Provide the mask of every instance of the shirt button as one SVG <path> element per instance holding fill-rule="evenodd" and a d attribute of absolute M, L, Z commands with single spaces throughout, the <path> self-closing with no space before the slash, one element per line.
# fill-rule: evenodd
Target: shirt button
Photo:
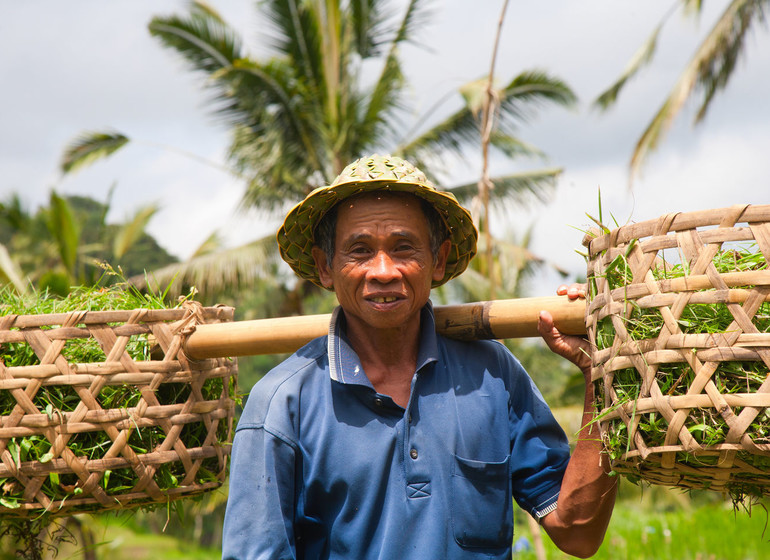
<path fill-rule="evenodd" d="M 382 407 L 384 404 L 384 402 L 382 398 L 378 397 L 374 399 L 374 402 L 377 407 Z"/>
<path fill-rule="evenodd" d="M 410 451 L 410 457 L 414 460 L 416 460 L 418 457 L 418 453 L 416 449 L 412 448 Z"/>

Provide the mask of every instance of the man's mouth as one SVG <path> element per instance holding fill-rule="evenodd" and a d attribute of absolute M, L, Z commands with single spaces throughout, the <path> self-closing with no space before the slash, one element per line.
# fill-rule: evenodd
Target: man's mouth
<path fill-rule="evenodd" d="M 370 300 L 376 303 L 390 303 L 395 301 L 399 299 L 394 296 L 388 296 L 384 297 L 374 297 Z"/>

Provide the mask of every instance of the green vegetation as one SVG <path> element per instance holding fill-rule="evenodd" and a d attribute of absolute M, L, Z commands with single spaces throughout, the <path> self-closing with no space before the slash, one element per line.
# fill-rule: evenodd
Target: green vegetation
<path fill-rule="evenodd" d="M 659 487 L 642 488 L 621 485 L 621 492 L 603 544 L 593 559 L 598 560 L 761 560 L 767 557 L 769 543 L 767 531 L 768 512 L 763 506 L 756 506 L 750 511 L 734 509 L 731 501 L 725 501 L 711 492 L 684 494 L 678 490 Z M 542 537 L 548 560 L 570 559 L 556 548 L 544 533 Z M 516 526 L 514 542 L 521 537 L 526 537 L 531 546 L 532 539 L 527 526 Z M 533 550 L 514 553 L 515 560 L 537 560 Z"/>
<path fill-rule="evenodd" d="M 767 366 L 761 360 L 749 361 L 732 360 L 720 362 L 711 378 L 721 395 L 756 393 L 768 377 Z M 735 319 L 726 303 L 687 304 L 677 319 L 678 329 L 684 334 L 705 334 L 728 333 Z M 642 395 L 642 376 L 634 366 L 614 371 L 612 382 L 614 396 L 605 395 L 603 380 L 596 381 L 599 408 L 611 411 L 649 395 L 649 389 Z M 724 443 L 729 429 L 725 420 L 716 408 L 693 407 L 690 411 L 685 425 L 697 443 L 706 448 Z M 630 311 L 621 318 L 631 340 L 636 342 L 655 341 L 664 326 L 664 317 L 658 307 L 642 307 L 635 301 L 628 300 Z M 683 360 L 670 363 L 661 363 L 656 366 L 655 380 L 662 394 L 669 396 L 686 395 L 696 375 L 690 364 Z M 763 254 L 753 246 L 721 250 L 711 262 L 719 273 L 765 270 L 767 266 Z M 669 424 L 659 411 L 637 414 L 631 411 L 634 421 L 638 422 L 636 429 L 648 447 L 663 446 Z M 630 447 L 628 427 L 621 418 L 608 420 L 606 444 L 610 457 L 621 466 Z M 769 490 L 756 473 L 734 473 L 727 487 L 737 500 L 746 495 L 761 495 Z M 634 281 L 625 256 L 621 253 L 606 267 L 605 276 L 611 290 L 622 295 L 625 288 Z M 688 262 L 671 264 L 661 260 L 651 271 L 657 281 L 684 277 L 690 274 Z M 756 417 L 746 432 L 754 441 L 765 442 L 770 436 L 770 414 L 763 410 Z M 681 452 L 677 454 L 677 462 L 697 468 L 715 465 L 719 459 L 719 452 L 695 455 Z M 599 322 L 595 343 L 600 350 L 612 347 L 617 333 L 609 316 Z M 766 472 L 770 469 L 770 458 L 745 451 L 739 451 L 736 459 Z M 754 325 L 761 333 L 770 331 L 770 303 L 764 302 L 753 318 Z M 708 488 L 711 479 L 694 475 L 682 484 L 697 488 Z M 633 480 L 645 476 L 623 466 L 622 471 Z M 596 279 L 592 278 L 589 285 L 593 295 L 597 292 Z M 738 414 L 741 407 L 735 407 L 733 413 Z"/>
<path fill-rule="evenodd" d="M 141 208 L 127 221 L 119 224 L 108 223 L 106 217 L 110 210 L 110 193 L 106 202 L 100 202 L 88 197 L 76 196 L 60 196 L 53 190 L 48 205 L 32 211 L 25 207 L 18 195 L 12 195 L 0 204 L 0 258 L 0 280 L 0 284 L 12 286 L 18 293 L 25 293 L 32 288 L 65 296 L 73 285 L 89 286 L 114 282 L 115 276 L 105 276 L 100 263 L 107 262 L 120 269 L 125 276 L 143 275 L 146 271 L 167 265 L 175 261 L 144 229 L 156 210 L 152 205 Z"/>
<path fill-rule="evenodd" d="M 103 288 L 74 288 L 65 299 L 45 293 L 19 297 L 10 288 L 0 291 L 0 314 L 30 315 L 102 310 L 166 309 L 162 295 L 143 294 L 122 284 Z M 73 384 L 44 382 L 31 394 L 28 386 L 26 393 L 42 417 L 65 419 L 82 404 L 80 389 Z M 2 441 L 18 466 L 32 462 L 48 463 L 55 458 L 51 438 L 41 434 L 6 439 Z M 67 448 L 77 456 L 91 460 L 101 459 L 114 442 L 98 423 L 96 428 L 67 435 Z M 137 406 L 142 398 L 143 386 L 126 383 L 114 384 L 107 381 L 94 396 L 102 410 L 119 411 Z M 95 338 L 69 338 L 61 352 L 70 364 L 90 364 L 104 362 L 106 352 Z M 81 481 L 75 473 L 51 471 L 40 490 L 54 502 L 65 503 L 68 498 L 82 494 Z M 166 429 L 155 423 L 129 429 L 127 445 L 138 456 L 154 451 L 167 437 Z M 103 471 L 101 485 L 107 493 L 119 500 L 122 494 L 133 491 L 137 485 L 139 474 L 130 467 Z M 22 368 L 40 364 L 40 356 L 25 342 L 10 342 L 0 345 L 0 357 L 6 367 Z M 14 477 L 0 478 L 0 504 L 4 509 L 2 515 L 12 515 L 24 499 L 25 486 Z M 159 405 L 185 404 L 191 396 L 191 383 L 173 382 L 161 383 L 154 392 Z M 178 461 L 159 464 L 153 480 L 162 491 L 179 487 L 187 472 L 182 464 Z M 152 342 L 146 333 L 132 336 L 125 349 L 134 361 L 152 361 Z M 192 422 L 184 425 L 179 437 L 189 449 L 203 446 L 208 430 L 204 422 Z M 219 481 L 220 466 L 217 457 L 204 459 L 193 481 L 185 484 L 203 484 Z M 224 391 L 234 392 L 234 378 L 229 378 L 230 387 L 225 388 L 223 378 L 212 378 L 203 383 L 200 396 L 201 400 L 218 400 Z M 18 409 L 17 398 L 12 390 L 0 388 L 0 415 L 7 416 Z M 217 430 L 219 441 L 225 441 L 229 428 L 226 422 L 220 422 Z M 23 368 L 14 376 L 23 379 Z M 30 514 L 19 510 L 22 515 Z"/>

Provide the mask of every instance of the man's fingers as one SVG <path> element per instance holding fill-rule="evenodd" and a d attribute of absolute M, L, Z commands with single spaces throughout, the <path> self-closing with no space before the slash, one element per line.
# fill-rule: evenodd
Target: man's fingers
<path fill-rule="evenodd" d="M 550 350 L 575 364 L 581 368 L 590 367 L 590 361 L 587 354 L 588 344 L 586 340 L 579 337 L 562 334 L 555 325 L 552 315 L 548 311 L 542 310 L 539 314 L 537 326 L 539 333 Z"/>
<path fill-rule="evenodd" d="M 555 351 L 554 346 L 556 342 L 556 338 L 560 333 L 557 331 L 555 332 L 553 317 L 547 310 L 542 310 L 539 314 L 537 328 L 541 336 L 552 351 Z"/>
<path fill-rule="evenodd" d="M 538 329 L 541 334 L 546 333 L 550 333 L 554 325 L 552 316 L 549 311 L 545 310 L 541 310 L 539 313 L 538 322 Z"/>
<path fill-rule="evenodd" d="M 580 299 L 584 299 L 586 296 L 586 284 L 575 283 L 570 285 L 563 284 L 558 287 L 556 291 L 557 295 L 566 295 L 571 300 Z"/>
<path fill-rule="evenodd" d="M 584 299 L 586 297 L 585 286 L 581 284 L 574 284 L 569 287 L 567 291 L 567 295 L 570 300 L 580 299 Z"/>

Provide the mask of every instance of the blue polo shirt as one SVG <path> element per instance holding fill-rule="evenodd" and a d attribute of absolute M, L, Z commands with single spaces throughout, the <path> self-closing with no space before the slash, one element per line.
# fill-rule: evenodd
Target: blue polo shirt
<path fill-rule="evenodd" d="M 553 510 L 569 455 L 567 438 L 524 369 L 503 345 L 493 341 L 461 342 L 436 335 L 431 306 L 422 311 L 420 350 L 406 410 L 373 388 L 344 334 L 344 317 L 338 310 L 334 312 L 329 334 L 311 342 L 264 377 L 253 387 L 236 430 L 231 460 L 230 487 L 223 536 L 223 559 L 344 559 L 511 558 L 512 531 L 512 499 L 536 518 Z"/>

